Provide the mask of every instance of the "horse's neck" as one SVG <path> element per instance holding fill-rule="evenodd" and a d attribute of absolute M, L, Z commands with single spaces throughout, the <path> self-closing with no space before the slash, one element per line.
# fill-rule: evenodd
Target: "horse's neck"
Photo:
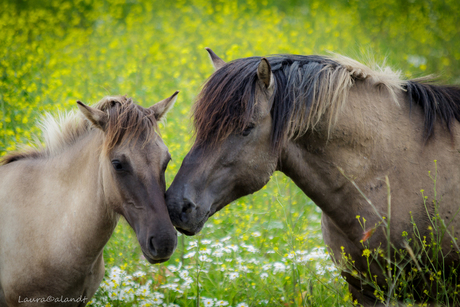
<path fill-rule="evenodd" d="M 75 144 L 75 148 L 69 148 L 70 157 L 66 156 L 67 165 L 60 170 L 61 174 L 65 174 L 70 171 L 73 175 L 68 187 L 72 192 L 74 199 L 69 201 L 69 206 L 67 210 L 80 216 L 81 220 L 75 224 L 76 228 L 80 225 L 81 234 L 77 234 L 77 240 L 79 239 L 87 244 L 88 251 L 99 253 L 110 237 L 118 220 L 118 216 L 111 207 L 108 206 L 104 192 L 103 185 L 103 169 L 101 166 L 101 149 L 102 137 L 98 130 L 91 132 L 97 136 L 89 135 L 81 140 L 80 144 Z M 78 207 L 79 212 L 75 212 Z"/>
<path fill-rule="evenodd" d="M 38 189 L 43 190 L 28 196 L 33 200 L 28 206 L 33 206 L 34 222 L 37 227 L 36 232 L 43 232 L 43 238 L 53 237 L 50 246 L 50 253 L 57 253 L 62 255 L 61 260 L 68 261 L 72 258 L 82 260 L 81 266 L 90 265 L 101 253 L 104 246 L 107 242 L 116 224 L 118 217 L 113 211 L 106 207 L 101 181 L 100 154 L 102 135 L 97 131 L 91 131 L 88 135 L 83 136 L 60 153 L 46 159 L 27 162 L 33 165 L 34 173 L 40 178 L 32 179 L 40 183 Z M 45 228 L 39 229 L 42 220 L 48 220 Z"/>
<path fill-rule="evenodd" d="M 328 157 L 329 154 L 323 145 L 315 144 L 303 144 L 289 143 L 282 155 L 280 166 L 280 170 L 293 180 L 297 186 L 323 210 L 326 214 L 333 215 L 344 216 L 349 212 L 349 208 L 336 206 L 342 202 L 344 194 L 349 193 L 349 182 L 341 173 L 338 167 L 341 164 Z"/>
<path fill-rule="evenodd" d="M 400 236 L 402 232 L 412 230 L 411 217 L 417 218 L 417 228 L 428 232 L 428 224 L 431 219 L 426 216 L 435 210 L 435 198 L 442 194 L 439 214 L 453 225 L 460 225 L 460 219 L 455 219 L 453 212 L 458 212 L 458 190 L 460 158 L 455 144 L 460 144 L 460 126 L 456 121 L 452 123 L 453 136 L 449 134 L 440 120 L 435 123 L 435 133 L 426 144 L 424 138 L 424 114 L 422 108 L 416 105 L 410 107 L 407 96 L 402 91 L 397 93 L 399 106 L 385 92 L 372 89 L 364 91 L 365 83 L 352 88 L 349 99 L 330 136 L 324 127 L 319 127 L 319 131 L 311 132 L 295 140 L 289 141 L 280 158 L 279 170 L 289 176 L 326 214 L 326 225 L 331 221 L 352 241 L 359 246 L 363 235 L 363 228 L 357 220 L 357 216 L 367 219 L 366 231 L 381 221 L 376 211 L 382 216 L 386 216 L 391 203 L 391 235 Z M 385 184 L 387 176 L 390 185 Z M 371 202 L 372 206 L 366 201 L 365 197 Z"/>
<path fill-rule="evenodd" d="M 100 157 L 102 137 L 98 130 L 90 132 L 88 136 L 82 138 L 59 157 L 60 167 L 56 168 L 56 173 L 69 179 L 65 184 L 69 194 L 68 201 L 63 210 L 72 217 L 70 219 L 75 230 L 69 229 L 69 231 L 74 237 L 73 239 L 86 248 L 86 253 L 95 255 L 99 254 L 111 235 L 118 219 L 117 214 L 110 208 L 107 205 L 103 189 L 101 161 Z"/>
<path fill-rule="evenodd" d="M 377 218 L 373 210 L 351 181 L 355 180 L 358 186 L 381 185 L 395 158 L 388 143 L 390 136 L 394 134 L 396 130 L 391 130 L 391 120 L 397 119 L 401 111 L 391 99 L 377 96 L 358 95 L 352 92 L 349 101 L 340 115 L 334 129 L 328 134 L 326 125 L 320 126 L 318 131 L 310 132 L 294 141 L 289 141 L 280 160 L 280 170 L 292 179 L 322 210 L 326 214 L 343 229 L 350 229 L 348 223 L 356 223 L 356 215 L 360 213 L 373 223 Z M 348 234 L 352 237 L 361 235 L 361 232 Z M 391 111 L 382 112 L 383 108 L 391 108 Z M 402 141 L 406 137 L 400 132 Z M 384 190 L 379 186 L 380 191 L 384 194 Z"/>

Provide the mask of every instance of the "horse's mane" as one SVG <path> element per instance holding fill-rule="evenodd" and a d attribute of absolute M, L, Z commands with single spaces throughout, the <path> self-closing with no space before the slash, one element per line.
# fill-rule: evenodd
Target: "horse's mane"
<path fill-rule="evenodd" d="M 152 110 L 144 108 L 134 103 L 132 99 L 125 96 L 107 96 L 100 101 L 93 107 L 107 113 L 109 119 L 106 126 L 104 142 L 102 145 L 102 152 L 106 154 L 116 145 L 123 142 L 138 138 L 143 131 L 147 141 L 153 138 L 157 129 L 157 122 Z M 10 153 L 1 159 L 0 164 L 6 164 L 28 158 L 40 158 L 53 156 L 62 152 L 63 150 L 93 129 L 97 129 L 79 112 L 73 111 L 65 113 L 60 113 L 55 117 L 48 113 L 43 117 L 40 123 L 43 139 L 43 143 L 37 140 L 33 147 L 29 147 L 17 152 Z"/>
<path fill-rule="evenodd" d="M 425 138 L 432 136 L 434 123 L 437 117 L 446 124 L 449 130 L 453 117 L 460 121 L 460 89 L 453 87 L 444 87 L 420 82 L 416 80 L 408 81 L 401 79 L 401 72 L 375 65 L 373 69 L 347 57 L 336 55 L 332 58 L 323 56 L 278 55 L 267 58 L 271 66 L 274 78 L 273 105 L 271 111 L 273 122 L 271 137 L 272 148 L 276 150 L 288 139 L 303 135 L 307 130 L 315 128 L 324 115 L 328 115 L 327 121 L 328 133 L 341 108 L 347 100 L 348 94 L 355 81 L 369 79 L 377 88 L 385 88 L 396 103 L 398 91 L 407 91 L 411 102 L 420 105 L 425 113 Z M 232 133 L 241 132 L 249 126 L 254 114 L 256 98 L 257 67 L 262 57 L 250 57 L 231 61 L 214 73 L 205 84 L 196 101 L 193 112 L 196 135 L 196 144 L 211 146 L 226 138 Z"/>
<path fill-rule="evenodd" d="M 410 101 L 410 106 L 415 103 L 420 106 L 423 110 L 425 118 L 424 131 L 425 129 L 425 139 L 427 140 L 434 134 L 434 125 L 437 119 L 446 125 L 447 130 L 451 133 L 452 121 L 455 119 L 460 122 L 460 88 L 455 86 L 451 86 L 430 84 L 429 80 L 426 81 L 422 79 L 423 83 L 418 82 L 415 80 L 408 80 L 404 87 L 407 91 Z"/>

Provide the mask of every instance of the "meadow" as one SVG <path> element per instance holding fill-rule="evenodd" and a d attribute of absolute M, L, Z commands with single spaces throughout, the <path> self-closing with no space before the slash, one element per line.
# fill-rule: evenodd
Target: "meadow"
<path fill-rule="evenodd" d="M 288 53 L 301 54 L 326 54 L 336 52 L 366 62 L 384 63 L 402 71 L 408 79 L 436 72 L 444 82 L 460 85 L 460 2 L 456 0 L 431 1 L 425 0 L 350 1 L 328 0 L 324 1 L 270 0 L 256 1 L 192 0 L 162 1 L 132 0 L 103 0 L 45 1 L 5 0 L 0 3 L 0 155 L 16 150 L 40 137 L 39 118 L 45 113 L 76 109 L 76 99 L 91 104 L 108 95 L 126 94 L 144 106 L 148 106 L 181 90 L 178 100 L 161 129 L 162 136 L 173 158 L 166 171 L 167 185 L 171 183 L 193 141 L 193 130 L 190 114 L 191 106 L 202 85 L 213 70 L 204 48 L 209 46 L 226 61 L 246 56 Z M 168 262 L 158 265 L 149 265 L 143 257 L 133 232 L 122 219 L 105 249 L 106 277 L 90 304 L 96 306 L 352 306 L 353 302 L 344 281 L 333 265 L 322 240 L 320 223 L 321 211 L 284 175 L 277 173 L 261 191 L 236 201 L 212 217 L 199 235 L 192 237 L 180 235 L 177 250 Z M 415 304 L 408 297 L 407 306 Z"/>

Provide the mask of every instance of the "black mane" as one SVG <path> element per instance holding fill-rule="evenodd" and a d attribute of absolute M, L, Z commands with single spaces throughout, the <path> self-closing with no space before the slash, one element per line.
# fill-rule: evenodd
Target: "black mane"
<path fill-rule="evenodd" d="M 292 133 L 293 126 L 292 121 L 309 118 L 312 104 L 317 108 L 318 103 L 328 103 L 333 105 L 331 101 L 337 95 L 325 94 L 325 91 L 333 92 L 338 89 L 348 91 L 355 80 L 349 67 L 327 57 L 313 55 L 309 56 L 293 55 L 277 55 L 268 58 L 274 76 L 275 86 L 273 96 L 273 106 L 271 112 L 273 123 L 271 134 L 271 145 L 274 150 L 279 150 L 286 139 L 297 132 Z M 212 146 L 227 138 L 231 133 L 240 133 L 248 127 L 254 114 L 256 84 L 257 80 L 257 68 L 262 57 L 251 57 L 234 60 L 228 63 L 214 73 L 206 82 L 196 101 L 193 114 L 196 134 L 196 145 Z M 433 135 L 435 121 L 439 120 L 445 124 L 450 133 L 454 119 L 460 122 L 460 88 L 453 86 L 443 86 L 412 80 L 401 82 L 409 97 L 410 105 L 416 104 L 422 108 L 425 114 L 424 131 L 426 140 Z"/>
<path fill-rule="evenodd" d="M 424 129 L 425 139 L 428 140 L 434 133 L 434 127 L 436 120 L 439 120 L 446 125 L 446 127 L 451 134 L 452 132 L 451 127 L 454 120 L 460 121 L 460 88 L 455 86 L 450 86 L 438 85 L 427 83 L 420 83 L 410 80 L 405 85 L 409 98 L 411 108 L 413 104 L 419 105 L 423 110 L 425 116 Z"/>
<path fill-rule="evenodd" d="M 250 57 L 232 61 L 217 71 L 208 79 L 195 104 L 193 114 L 196 133 L 196 144 L 212 146 L 235 132 L 241 132 L 249 125 L 254 113 L 256 83 L 257 79 L 256 71 L 262 57 Z M 271 135 L 272 148 L 276 149 L 280 147 L 284 140 L 283 136 L 289 127 L 287 121 L 295 110 L 294 100 L 300 97 L 305 97 L 307 106 L 311 105 L 314 94 L 314 85 L 320 81 L 328 71 L 337 68 L 340 64 L 325 57 L 313 55 L 309 56 L 293 55 L 280 55 L 267 58 L 271 66 L 275 81 L 275 88 L 273 98 L 275 102 L 271 111 L 274 123 Z"/>

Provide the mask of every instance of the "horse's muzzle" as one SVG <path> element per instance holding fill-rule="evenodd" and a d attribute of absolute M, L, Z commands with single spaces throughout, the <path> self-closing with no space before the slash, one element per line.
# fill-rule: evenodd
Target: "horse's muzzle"
<path fill-rule="evenodd" d="M 174 232 L 174 236 L 166 240 L 160 236 L 151 236 L 148 241 L 148 250 L 146 251 L 143 250 L 143 254 L 148 261 L 153 264 L 155 263 L 159 263 L 167 261 L 173 253 L 177 245 L 177 232 Z"/>
<path fill-rule="evenodd" d="M 190 198 L 186 196 L 181 197 L 177 197 L 168 190 L 165 197 L 167 206 L 172 224 L 176 227 L 177 231 L 178 231 L 188 236 L 192 236 L 198 233 L 203 227 L 208 218 L 209 214 L 201 209 L 203 208 Z"/>

